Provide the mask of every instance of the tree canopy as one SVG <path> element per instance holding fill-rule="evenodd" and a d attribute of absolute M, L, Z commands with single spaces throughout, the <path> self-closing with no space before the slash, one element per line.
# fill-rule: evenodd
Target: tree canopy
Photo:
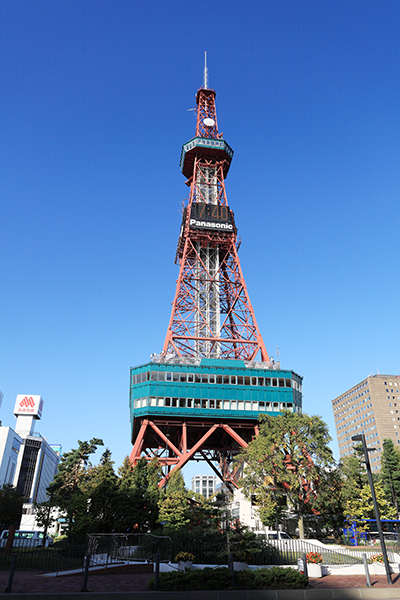
<path fill-rule="evenodd" d="M 283 495 L 287 497 L 292 512 L 299 516 L 313 512 L 318 512 L 318 497 L 321 490 L 332 484 L 329 474 L 336 466 L 332 452 L 328 445 L 331 440 L 327 426 L 320 417 L 297 413 L 285 412 L 278 416 L 260 415 L 259 435 L 255 437 L 248 447 L 241 451 L 238 460 L 243 461 L 243 476 L 240 483 L 248 500 L 253 497 L 259 508 L 260 518 L 264 524 L 274 524 L 278 507 L 275 497 Z"/>

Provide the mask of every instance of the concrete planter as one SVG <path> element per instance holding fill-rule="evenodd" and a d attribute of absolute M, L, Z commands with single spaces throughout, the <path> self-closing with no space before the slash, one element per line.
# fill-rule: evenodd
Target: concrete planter
<path fill-rule="evenodd" d="M 311 563 L 307 563 L 307 568 L 308 576 L 312 578 L 321 578 L 322 576 L 322 568 L 321 564 Z"/>
<path fill-rule="evenodd" d="M 240 571 L 248 569 L 248 564 L 245 562 L 237 561 L 233 561 L 233 565 L 234 571 Z"/>
<path fill-rule="evenodd" d="M 371 574 L 378 575 L 386 575 L 385 565 L 381 563 L 375 562 L 370 565 L 369 566 L 369 570 Z M 393 573 L 393 570 L 390 566 L 390 572 Z"/>
<path fill-rule="evenodd" d="M 192 569 L 193 563 L 192 561 L 180 561 L 178 564 L 178 569 L 184 571 L 187 569 L 190 570 Z"/>

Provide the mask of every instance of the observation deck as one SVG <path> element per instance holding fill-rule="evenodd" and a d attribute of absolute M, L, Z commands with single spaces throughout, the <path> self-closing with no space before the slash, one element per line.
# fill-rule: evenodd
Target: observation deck
<path fill-rule="evenodd" d="M 188 179 L 193 175 L 194 159 L 199 149 L 200 149 L 202 158 L 209 159 L 214 159 L 220 161 L 226 160 L 223 170 L 225 178 L 226 177 L 233 157 L 234 152 L 224 140 L 211 138 L 199 137 L 194 137 L 182 146 L 180 161 L 180 167 L 183 174 Z"/>
<path fill-rule="evenodd" d="M 173 361 L 163 360 L 151 362 L 131 369 L 131 382 L 130 397 L 132 436 L 134 440 L 135 424 L 135 417 L 156 416 L 172 417 L 176 419 L 210 419 L 214 421 L 247 420 L 257 421 L 259 414 L 277 415 L 286 410 L 293 412 L 302 412 L 302 378 L 292 371 L 281 370 L 279 364 L 248 362 L 242 360 L 202 359 L 198 361 L 188 358 L 179 358 Z"/>

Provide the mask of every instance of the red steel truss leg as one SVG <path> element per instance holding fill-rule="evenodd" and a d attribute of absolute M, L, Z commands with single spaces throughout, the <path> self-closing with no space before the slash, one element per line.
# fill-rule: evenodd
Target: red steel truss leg
<path fill-rule="evenodd" d="M 215 423 L 204 435 L 191 449 L 191 450 L 184 455 L 180 453 L 181 457 L 179 461 L 169 474 L 169 477 L 174 470 L 182 468 L 194 455 L 202 446 L 204 443 L 214 432 L 220 425 Z M 158 487 L 162 488 L 166 482 L 165 477 L 159 482 Z"/>
<path fill-rule="evenodd" d="M 142 445 L 143 447 L 144 436 L 147 426 L 149 422 L 147 419 L 143 419 L 141 427 L 139 433 L 136 439 L 130 456 L 130 460 L 134 466 L 136 463 L 136 461 L 140 459 L 141 451 Z"/>

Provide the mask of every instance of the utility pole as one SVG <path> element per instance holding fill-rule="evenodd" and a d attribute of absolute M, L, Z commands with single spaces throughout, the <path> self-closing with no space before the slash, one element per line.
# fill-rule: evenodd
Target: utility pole
<path fill-rule="evenodd" d="M 378 508 L 372 475 L 369 457 L 369 451 L 374 451 L 376 448 L 368 448 L 366 443 L 365 434 L 359 434 L 352 437 L 352 441 L 361 441 L 364 454 L 367 473 L 369 483 L 373 502 L 374 509 L 382 551 L 388 584 L 393 585 L 390 572 L 390 568 L 381 524 L 379 508 Z"/>

